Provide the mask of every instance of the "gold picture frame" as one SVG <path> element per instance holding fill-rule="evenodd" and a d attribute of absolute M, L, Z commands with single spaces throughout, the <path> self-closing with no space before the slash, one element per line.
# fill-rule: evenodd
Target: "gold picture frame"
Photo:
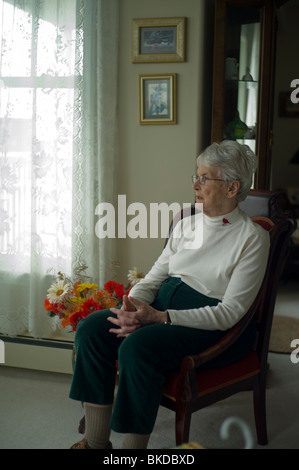
<path fill-rule="evenodd" d="M 186 17 L 176 17 L 172 18 L 156 18 L 132 19 L 132 63 L 150 63 L 173 62 L 185 62 L 186 58 Z"/>
<path fill-rule="evenodd" d="M 177 124 L 177 120 L 176 89 L 177 77 L 175 73 L 168 74 L 143 74 L 139 75 L 139 123 L 142 125 Z"/>

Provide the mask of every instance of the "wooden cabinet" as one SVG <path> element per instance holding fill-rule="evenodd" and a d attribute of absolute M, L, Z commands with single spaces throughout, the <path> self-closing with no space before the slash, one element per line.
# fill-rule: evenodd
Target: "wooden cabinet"
<path fill-rule="evenodd" d="M 254 188 L 269 189 L 270 179 L 270 166 L 271 162 L 273 99 L 275 31 L 277 1 L 273 0 L 215 0 L 215 22 L 212 108 L 211 141 L 220 141 L 224 139 L 233 139 L 248 145 L 259 156 L 259 167 L 255 177 Z"/>

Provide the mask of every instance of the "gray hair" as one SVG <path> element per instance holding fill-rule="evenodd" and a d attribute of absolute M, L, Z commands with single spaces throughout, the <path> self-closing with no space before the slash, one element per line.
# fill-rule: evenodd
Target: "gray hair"
<path fill-rule="evenodd" d="M 253 175 L 257 167 L 257 157 L 247 145 L 242 145 L 235 141 L 225 140 L 220 143 L 213 143 L 200 154 L 197 159 L 197 166 L 202 164 L 208 167 L 217 167 L 219 170 L 219 177 L 227 182 L 238 180 L 240 183 L 240 188 L 236 198 L 239 203 L 245 199 L 252 185 Z"/>

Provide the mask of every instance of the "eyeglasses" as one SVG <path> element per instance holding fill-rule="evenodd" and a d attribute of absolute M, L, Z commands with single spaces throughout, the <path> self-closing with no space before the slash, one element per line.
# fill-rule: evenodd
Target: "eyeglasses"
<path fill-rule="evenodd" d="M 225 181 L 224 179 L 210 178 L 209 178 L 204 175 L 199 175 L 201 176 L 196 175 L 192 175 L 192 180 L 193 184 L 197 182 L 198 181 L 200 185 L 205 185 L 206 183 L 206 181 L 210 180 L 221 181 Z"/>

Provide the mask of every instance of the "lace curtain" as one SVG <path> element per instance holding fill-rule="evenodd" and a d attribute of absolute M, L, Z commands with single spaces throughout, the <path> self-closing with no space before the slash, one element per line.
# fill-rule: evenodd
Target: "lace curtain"
<path fill-rule="evenodd" d="M 0 0 L 0 227 L 0 333 L 10 335 L 29 333 L 35 337 L 46 337 L 60 326 L 58 319 L 47 317 L 43 304 L 54 273 L 61 271 L 70 276 L 79 265 L 88 265 L 87 274 L 101 285 L 111 276 L 109 268 L 113 260 L 113 241 L 106 239 L 99 240 L 95 234 L 96 215 L 95 208 L 101 201 L 114 202 L 114 175 L 117 146 L 117 125 L 118 0 Z"/>

